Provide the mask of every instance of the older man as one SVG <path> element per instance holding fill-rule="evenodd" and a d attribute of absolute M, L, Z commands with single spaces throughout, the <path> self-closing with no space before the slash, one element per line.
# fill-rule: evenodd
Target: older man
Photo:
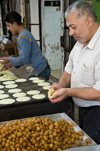
<path fill-rule="evenodd" d="M 99 24 L 98 24 L 96 15 L 91 5 L 90 6 L 87 2 L 81 1 L 77 1 L 68 7 L 67 11 L 65 13 L 66 23 L 69 29 L 69 35 L 74 37 L 77 41 L 70 54 L 69 59 L 65 67 L 65 70 L 63 74 L 58 83 L 52 84 L 51 88 L 55 90 L 59 90 L 58 93 L 54 94 L 53 99 L 49 98 L 52 103 L 58 102 L 63 100 L 64 98 L 69 97 L 71 96 L 76 104 L 80 107 L 79 113 L 80 121 L 80 127 L 91 137 L 98 143 L 100 143 L 100 119 L 99 121 L 100 115 L 100 29 Z M 69 86 L 70 84 L 70 88 L 68 88 Z"/>

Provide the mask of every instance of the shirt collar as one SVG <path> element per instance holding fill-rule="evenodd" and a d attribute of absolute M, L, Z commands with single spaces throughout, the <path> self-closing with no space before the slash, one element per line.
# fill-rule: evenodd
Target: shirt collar
<path fill-rule="evenodd" d="M 19 34 L 18 38 L 23 34 L 26 29 L 25 29 Z"/>
<path fill-rule="evenodd" d="M 100 25 L 99 27 L 91 40 L 87 46 L 89 49 L 93 50 L 95 44 L 97 40 L 100 35 Z"/>

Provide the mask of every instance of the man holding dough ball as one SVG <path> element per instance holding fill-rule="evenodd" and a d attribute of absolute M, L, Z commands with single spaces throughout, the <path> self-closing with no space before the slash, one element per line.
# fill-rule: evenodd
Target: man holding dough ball
<path fill-rule="evenodd" d="M 13 66 L 16 66 L 14 67 L 18 68 L 23 65 L 25 65 L 27 71 L 30 79 L 30 77 L 41 77 L 47 79 L 45 80 L 49 80 L 50 72 L 50 67 L 46 58 L 43 56 L 41 51 L 35 39 L 31 33 L 26 29 L 24 27 L 22 23 L 21 22 L 21 18 L 20 14 L 15 11 L 10 11 L 12 12 L 8 12 L 4 17 L 4 22 L 6 23 L 8 30 L 12 32 L 15 36 L 17 33 L 18 37 L 18 46 L 20 55 L 17 57 L 5 57 L 0 59 L 0 63 L 4 64 L 3 65 L 2 70 L 5 70 Z"/>

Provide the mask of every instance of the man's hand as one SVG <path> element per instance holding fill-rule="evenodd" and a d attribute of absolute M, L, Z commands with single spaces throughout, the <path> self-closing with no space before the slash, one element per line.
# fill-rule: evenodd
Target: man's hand
<path fill-rule="evenodd" d="M 50 89 L 57 90 L 61 89 L 61 85 L 57 84 L 59 83 L 54 83 L 50 88 Z"/>
<path fill-rule="evenodd" d="M 48 97 L 51 102 L 53 103 L 60 102 L 67 97 L 69 97 L 68 94 L 69 94 L 68 91 L 70 89 L 66 88 L 60 88 L 62 89 L 58 90 L 58 92 L 54 94 L 52 99 Z"/>
<path fill-rule="evenodd" d="M 10 62 L 10 57 L 2 57 L 4 58 L 0 58 L 0 63 L 2 64 L 6 64 Z"/>
<path fill-rule="evenodd" d="M 11 63 L 7 63 L 9 64 L 4 64 L 1 70 L 7 70 L 7 69 L 12 67 Z"/>

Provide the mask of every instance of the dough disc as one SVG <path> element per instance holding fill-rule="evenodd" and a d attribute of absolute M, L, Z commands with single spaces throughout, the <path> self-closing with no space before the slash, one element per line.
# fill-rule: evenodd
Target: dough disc
<path fill-rule="evenodd" d="M 46 97 L 44 94 L 38 94 L 31 97 L 34 99 L 42 99 Z"/>

